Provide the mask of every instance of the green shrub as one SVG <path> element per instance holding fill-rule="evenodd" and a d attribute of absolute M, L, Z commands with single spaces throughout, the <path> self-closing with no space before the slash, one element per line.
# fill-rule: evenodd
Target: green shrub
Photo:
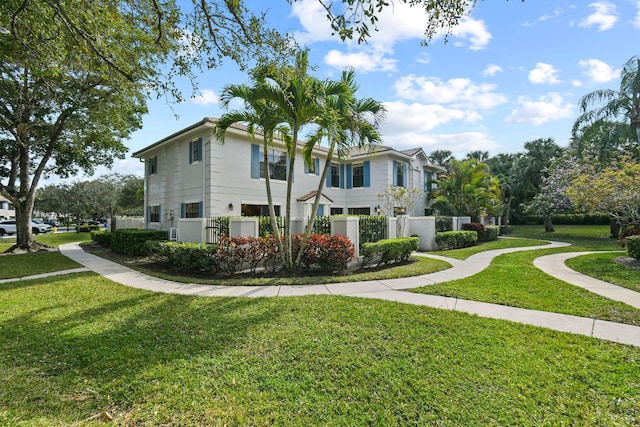
<path fill-rule="evenodd" d="M 219 246 L 205 243 L 172 242 L 153 240 L 148 240 L 145 244 L 147 252 L 157 260 L 162 263 L 169 265 L 179 271 L 199 271 L 218 272 L 218 264 L 216 254 Z"/>
<path fill-rule="evenodd" d="M 105 231 L 92 231 L 90 234 L 92 241 L 96 242 L 98 244 L 103 247 L 108 248 L 111 246 L 112 233 Z"/>
<path fill-rule="evenodd" d="M 507 235 L 512 233 L 513 231 L 513 227 L 509 225 L 501 225 L 500 227 L 499 225 L 500 231 L 499 235 Z"/>
<path fill-rule="evenodd" d="M 404 261 L 408 259 L 412 252 L 419 248 L 419 238 L 415 237 L 403 237 L 399 238 L 379 240 L 378 242 L 366 243 L 363 247 L 361 255 L 363 256 L 363 265 L 367 265 L 374 262 L 378 265 Z"/>
<path fill-rule="evenodd" d="M 498 226 L 487 226 L 485 227 L 484 236 L 484 240 L 482 241 L 487 242 L 497 240 L 500 233 L 500 227 Z"/>
<path fill-rule="evenodd" d="M 436 216 L 436 221 L 435 219 L 436 225 L 436 232 L 441 232 L 452 231 L 453 229 L 453 217 L 449 216 Z"/>
<path fill-rule="evenodd" d="M 478 241 L 478 236 L 476 231 L 448 231 L 450 232 L 436 233 L 435 239 L 438 246 L 441 250 L 453 249 L 472 246 Z"/>
<path fill-rule="evenodd" d="M 160 230 L 119 229 L 112 233 L 111 242 L 111 249 L 115 252 L 127 255 L 143 256 L 148 255 L 147 248 L 145 245 L 148 240 L 155 240 L 164 241 L 168 240 L 168 232 Z"/>
<path fill-rule="evenodd" d="M 476 231 L 477 235 L 477 241 L 481 242 L 485 241 L 485 226 L 481 223 L 476 223 L 478 222 L 474 223 L 468 223 L 462 224 L 461 229 L 463 231 Z"/>
<path fill-rule="evenodd" d="M 630 236 L 626 238 L 626 246 L 627 252 L 629 256 L 640 260 L 640 235 L 633 235 L 635 236 Z"/>

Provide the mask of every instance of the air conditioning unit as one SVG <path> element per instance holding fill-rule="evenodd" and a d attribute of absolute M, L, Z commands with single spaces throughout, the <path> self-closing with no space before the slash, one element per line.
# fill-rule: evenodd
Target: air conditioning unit
<path fill-rule="evenodd" d="M 178 239 L 178 229 L 176 228 L 170 228 L 169 236 L 169 240 L 172 241 L 177 241 Z"/>

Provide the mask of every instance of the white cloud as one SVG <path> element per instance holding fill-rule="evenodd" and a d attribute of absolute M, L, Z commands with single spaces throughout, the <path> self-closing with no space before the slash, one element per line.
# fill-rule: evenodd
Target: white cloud
<path fill-rule="evenodd" d="M 434 104 L 406 103 L 402 101 L 384 102 L 387 111 L 382 130 L 383 135 L 389 135 L 411 133 L 420 133 L 429 131 L 439 126 L 455 120 L 459 120 L 467 122 L 475 122 L 481 119 L 480 115 L 475 112 L 452 108 Z"/>
<path fill-rule="evenodd" d="M 529 123 L 535 125 L 540 125 L 549 121 L 572 117 L 573 113 L 573 104 L 564 101 L 561 95 L 557 93 L 550 93 L 545 96 L 541 96 L 536 100 L 532 100 L 526 97 L 519 97 L 518 101 L 519 107 L 513 110 L 509 116 L 505 120 L 506 123 L 515 124 Z"/>
<path fill-rule="evenodd" d="M 460 21 L 459 25 L 452 29 L 452 36 L 464 39 L 468 39 L 471 44 L 468 49 L 475 50 L 481 50 L 486 48 L 493 36 L 492 36 L 483 20 L 477 20 L 469 16 L 465 16 Z"/>
<path fill-rule="evenodd" d="M 397 80 L 394 85 L 398 97 L 405 99 L 430 103 L 449 104 L 456 108 L 477 109 L 490 109 L 507 102 L 507 98 L 499 93 L 495 93 L 496 85 L 490 84 L 474 84 L 471 80 L 464 78 L 457 78 L 443 81 L 435 77 L 427 77 L 408 75 Z"/>
<path fill-rule="evenodd" d="M 640 28 L 640 2 L 639 0 L 636 4 L 636 9 L 637 7 L 638 11 L 633 22 L 633 26 L 636 28 Z"/>
<path fill-rule="evenodd" d="M 550 64 L 538 62 L 535 68 L 530 71 L 528 77 L 529 81 L 534 84 L 554 84 L 561 83 L 557 76 L 557 70 Z"/>
<path fill-rule="evenodd" d="M 219 99 L 213 90 L 208 89 L 204 89 L 200 91 L 200 95 L 192 97 L 192 102 L 195 104 L 205 106 L 219 103 Z"/>
<path fill-rule="evenodd" d="M 575 79 L 577 80 L 572 80 L 571 83 L 573 86 L 574 87 L 581 87 L 583 86 L 583 82 L 579 80 Z"/>
<path fill-rule="evenodd" d="M 321 3 L 315 0 L 303 0 L 292 3 L 291 15 L 296 17 L 300 22 L 305 31 L 297 31 L 293 33 L 295 39 L 302 45 L 318 41 L 329 40 L 333 38 L 331 25 L 326 17 L 326 13 L 323 9 Z"/>
<path fill-rule="evenodd" d="M 384 135 L 384 144 L 399 148 L 409 148 L 422 147 L 428 153 L 440 149 L 445 149 L 451 151 L 457 156 L 475 150 L 492 150 L 500 147 L 488 134 L 481 132 L 466 132 L 454 134 L 431 134 L 411 132 L 389 135 Z"/>
<path fill-rule="evenodd" d="M 596 2 L 589 4 L 589 7 L 595 9 L 593 13 L 579 23 L 580 26 L 585 27 L 598 26 L 598 31 L 604 31 L 613 28 L 618 19 L 616 11 L 616 5 L 606 1 L 602 1 L 600 2 Z"/>
<path fill-rule="evenodd" d="M 487 77 L 496 75 L 498 72 L 502 72 L 503 71 L 502 67 L 493 64 L 489 64 L 485 69 L 483 72 L 483 76 Z"/>
<path fill-rule="evenodd" d="M 364 51 L 348 53 L 344 53 L 336 50 L 330 50 L 326 55 L 324 59 L 328 65 L 341 69 L 348 67 L 352 67 L 357 71 L 365 73 L 375 71 L 395 71 L 397 60 L 384 57 L 385 52 L 381 51 L 373 51 L 369 53 Z"/>
<path fill-rule="evenodd" d="M 587 60 L 582 60 L 578 62 L 579 67 L 583 69 L 583 73 L 596 83 L 605 83 L 617 79 L 620 75 L 620 70 L 615 69 L 604 62 L 596 59 L 589 59 Z"/>

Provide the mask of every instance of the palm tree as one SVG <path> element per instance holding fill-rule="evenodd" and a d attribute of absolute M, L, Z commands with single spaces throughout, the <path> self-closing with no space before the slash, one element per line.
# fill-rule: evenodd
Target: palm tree
<path fill-rule="evenodd" d="M 634 56 L 627 61 L 622 70 L 620 87 L 618 91 L 607 89 L 594 91 L 582 97 L 579 105 L 582 113 L 575 121 L 572 132 L 574 139 L 580 138 L 586 129 L 595 124 L 604 124 L 608 122 L 618 122 L 624 125 L 624 133 L 615 132 L 615 139 L 608 142 L 618 145 L 625 140 L 634 141 L 637 145 L 640 141 L 640 57 Z M 620 137 L 624 138 L 621 142 Z"/>
<path fill-rule="evenodd" d="M 293 268 L 292 244 L 290 223 L 291 211 L 291 198 L 293 178 L 293 174 L 298 147 L 297 145 L 299 132 L 303 127 L 316 121 L 324 112 L 323 104 L 326 97 L 338 94 L 343 90 L 343 84 L 326 84 L 308 75 L 308 55 L 306 50 L 297 53 L 294 66 L 285 69 L 268 66 L 259 67 L 255 74 L 265 81 L 264 90 L 261 92 L 264 100 L 276 106 L 282 119 L 282 123 L 288 127 L 288 138 L 285 138 L 288 161 L 287 188 L 284 227 L 285 241 L 284 249 L 285 253 L 285 266 L 288 270 Z"/>
<path fill-rule="evenodd" d="M 361 148 L 368 144 L 372 145 L 379 144 L 381 140 L 378 129 L 384 116 L 385 110 L 384 106 L 373 98 L 355 99 L 355 93 L 358 89 L 355 79 L 355 72 L 351 69 L 343 71 L 339 84 L 341 88 L 328 88 L 327 93 L 333 93 L 326 98 L 324 102 L 325 112 L 315 121 L 319 128 L 309 139 L 302 150 L 306 160 L 310 162 L 313 148 L 325 140 L 328 144 L 328 151 L 326 161 L 319 182 L 309 222 L 306 227 L 301 248 L 296 259 L 296 266 L 300 263 L 303 248 L 308 240 L 315 222 L 317 211 L 328 172 L 336 150 L 339 158 L 343 158 L 353 146 Z M 335 83 L 326 82 L 330 87 Z"/>
<path fill-rule="evenodd" d="M 256 81 L 254 86 L 242 85 L 229 85 L 224 87 L 220 97 L 222 106 L 227 109 L 232 99 L 240 99 L 244 101 L 244 109 L 231 111 L 222 115 L 217 121 L 213 132 L 219 140 L 224 142 L 227 129 L 236 123 L 246 124 L 249 135 L 254 138 L 256 128 L 261 130 L 263 137 L 263 147 L 265 170 L 265 182 L 272 233 L 277 244 L 284 264 L 284 251 L 276 218 L 271 189 L 269 158 L 269 149 L 272 145 L 276 133 L 280 133 L 283 139 L 287 139 L 286 130 L 279 124 L 284 120 L 276 106 L 264 99 L 264 81 Z"/>

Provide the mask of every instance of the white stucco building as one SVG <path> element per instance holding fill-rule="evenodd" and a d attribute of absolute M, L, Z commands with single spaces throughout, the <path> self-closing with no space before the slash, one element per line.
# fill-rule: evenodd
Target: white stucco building
<path fill-rule="evenodd" d="M 0 197 L 0 219 L 15 219 L 15 208 L 13 204 L 5 198 L 1 196 Z"/>
<path fill-rule="evenodd" d="M 145 222 L 148 228 L 168 229 L 177 226 L 178 218 L 205 218 L 215 216 L 245 216 L 268 215 L 261 134 L 251 139 L 242 125 L 236 125 L 228 130 L 224 143 L 216 139 L 213 133 L 215 118 L 206 118 L 132 154 L 145 162 Z M 408 216 L 424 216 L 427 210 L 427 197 L 437 173 L 445 170 L 431 164 L 422 148 L 401 151 L 379 145 L 373 150 L 352 150 L 348 157 L 340 160 L 335 156 L 322 193 L 318 215 L 341 214 L 375 214 L 379 204 L 377 196 L 391 185 L 419 189 L 414 205 Z M 286 201 L 286 177 L 293 172 L 292 217 L 309 218 L 320 177 L 326 161 L 327 150 L 319 146 L 314 151 L 312 165 L 306 166 L 299 151 L 294 171 L 288 171 L 288 160 L 281 141 L 276 140 L 270 153 L 272 193 L 277 214 L 283 215 Z"/>

